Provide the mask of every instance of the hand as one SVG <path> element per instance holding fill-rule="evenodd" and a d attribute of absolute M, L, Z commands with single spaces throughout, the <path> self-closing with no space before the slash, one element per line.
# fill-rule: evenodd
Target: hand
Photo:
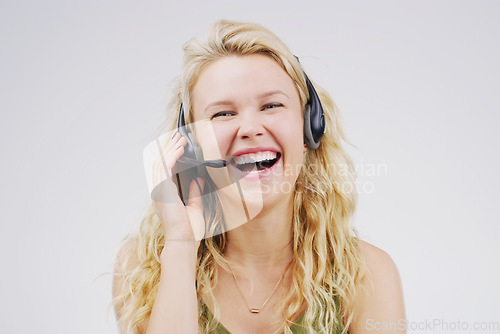
<path fill-rule="evenodd" d="M 184 205 L 178 195 L 178 191 L 177 186 L 172 179 L 172 169 L 179 158 L 183 155 L 185 146 L 188 141 L 177 132 L 164 148 L 160 148 L 159 142 L 157 142 L 160 153 L 160 157 L 153 163 L 153 183 L 155 186 L 152 191 L 153 205 L 162 223 L 166 241 L 171 240 L 198 241 L 202 239 L 204 235 L 204 223 L 201 193 L 203 191 L 204 181 L 202 178 L 197 178 L 200 188 L 193 179 L 190 185 L 188 206 Z"/>

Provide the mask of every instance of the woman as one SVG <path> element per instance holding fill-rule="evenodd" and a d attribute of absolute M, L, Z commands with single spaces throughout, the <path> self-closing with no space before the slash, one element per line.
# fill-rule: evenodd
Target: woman
<path fill-rule="evenodd" d="M 113 291 L 118 322 L 121 333 L 329 333 L 404 332 L 404 305 L 399 274 L 392 260 L 385 252 L 357 238 L 351 223 L 357 200 L 353 164 L 341 146 L 345 140 L 337 110 L 328 94 L 317 86 L 308 85 L 308 80 L 298 60 L 274 34 L 258 25 L 220 20 L 211 27 L 205 40 L 192 40 L 186 44 L 183 74 L 171 104 L 171 114 L 183 119 L 192 124 L 208 124 L 214 134 L 213 141 L 201 135 L 203 127 L 193 126 L 193 133 L 206 159 L 225 160 L 221 168 L 206 168 L 207 173 L 190 182 L 187 206 L 176 196 L 174 200 L 163 201 L 153 196 L 153 204 L 141 225 L 140 232 L 125 243 L 118 256 Z M 179 131 L 162 148 L 163 164 L 170 177 L 187 149 L 187 134 Z M 234 187 L 225 187 L 215 175 L 223 169 L 232 173 L 245 209 L 245 219 L 235 227 L 230 224 L 241 216 L 228 209 L 224 202 L 236 197 Z M 316 91 L 320 99 L 319 113 L 324 112 L 326 130 L 321 139 L 321 129 L 305 130 L 311 117 L 311 100 Z M 212 194 L 219 206 L 207 203 L 205 194 Z M 170 129 L 176 129 L 176 119 L 170 123 Z M 167 183 L 173 184 L 172 178 L 167 177 Z M 218 190 L 229 189 L 229 194 Z"/>

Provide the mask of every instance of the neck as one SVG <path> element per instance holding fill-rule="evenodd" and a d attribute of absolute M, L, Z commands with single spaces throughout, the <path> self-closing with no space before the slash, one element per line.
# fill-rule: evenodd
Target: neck
<path fill-rule="evenodd" d="M 293 205 L 293 197 L 288 201 L 282 201 L 274 205 L 270 208 L 265 209 L 257 216 L 247 223 L 227 233 L 227 239 L 228 241 L 225 253 L 226 258 L 232 263 L 248 267 L 253 267 L 264 269 L 282 264 L 286 264 L 293 258 L 292 229 Z"/>

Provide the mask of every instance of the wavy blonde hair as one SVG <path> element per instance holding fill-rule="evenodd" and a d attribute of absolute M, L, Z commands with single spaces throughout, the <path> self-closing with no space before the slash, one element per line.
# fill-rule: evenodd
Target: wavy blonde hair
<path fill-rule="evenodd" d="M 340 116 L 334 102 L 324 90 L 315 85 L 325 112 L 326 130 L 318 149 L 308 151 L 297 181 L 293 211 L 293 242 L 294 262 L 292 288 L 283 297 L 281 302 L 283 325 L 280 331 L 290 332 L 291 319 L 298 316 L 302 305 L 308 305 L 303 318 L 303 326 L 308 333 L 331 333 L 333 329 L 342 329 L 345 333 L 353 319 L 352 302 L 365 270 L 356 232 L 352 226 L 351 219 L 357 203 L 356 178 L 353 163 L 342 147 L 343 143 L 349 143 L 343 132 Z M 308 99 L 308 92 L 302 67 L 295 57 L 281 40 L 271 32 L 260 25 L 222 20 L 211 26 L 205 39 L 192 39 L 184 45 L 184 68 L 168 108 L 169 117 L 162 131 L 175 129 L 177 113 L 182 100 L 188 119 L 191 108 L 192 89 L 200 73 L 207 64 L 228 55 L 239 55 L 262 54 L 271 57 L 284 69 L 295 83 L 304 107 Z M 120 327 L 137 334 L 140 324 L 149 318 L 154 303 L 160 276 L 160 255 L 165 241 L 159 218 L 151 205 L 141 224 L 139 233 L 129 239 L 125 258 L 114 274 L 120 276 L 123 284 L 113 301 Z M 208 333 L 215 328 L 219 310 L 216 304 L 212 317 L 201 300 L 206 297 L 214 301 L 213 289 L 217 283 L 218 267 L 227 268 L 227 263 L 223 255 L 226 245 L 225 233 L 206 239 L 206 254 L 201 258 L 201 245 L 198 254 L 198 263 L 202 258 L 202 262 L 197 268 L 197 292 L 199 299 L 199 333 Z M 207 217 L 210 223 L 220 224 L 222 220 L 220 216 Z"/>

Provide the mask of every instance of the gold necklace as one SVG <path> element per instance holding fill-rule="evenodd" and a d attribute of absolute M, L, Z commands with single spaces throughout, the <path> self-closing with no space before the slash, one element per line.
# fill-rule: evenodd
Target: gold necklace
<path fill-rule="evenodd" d="M 260 313 L 260 312 L 271 298 L 274 294 L 277 288 L 283 279 L 288 269 L 294 260 L 292 259 L 286 267 L 283 273 L 283 274 L 274 287 L 270 295 L 269 296 L 260 307 L 261 308 L 252 308 L 250 307 L 248 302 L 243 293 L 234 273 L 231 266 L 228 260 L 228 265 L 238 289 L 247 306 L 251 313 L 256 314 Z"/>

